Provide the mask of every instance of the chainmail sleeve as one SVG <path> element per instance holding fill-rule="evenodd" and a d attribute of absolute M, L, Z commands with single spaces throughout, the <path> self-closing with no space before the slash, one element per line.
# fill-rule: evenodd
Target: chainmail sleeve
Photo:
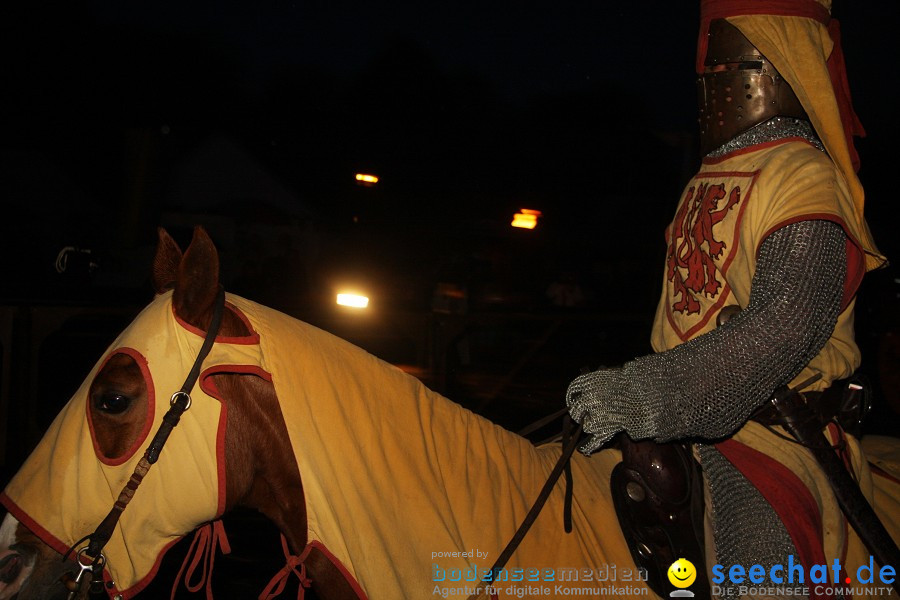
<path fill-rule="evenodd" d="M 570 413 L 593 437 L 580 449 L 586 453 L 593 452 L 622 430 L 635 440 L 651 438 L 660 442 L 689 437 L 717 439 L 735 432 L 778 386 L 788 383 L 822 349 L 832 333 L 840 311 L 846 268 L 845 234 L 840 226 L 829 221 L 808 220 L 781 227 L 762 242 L 747 307 L 720 327 L 668 351 L 638 358 L 619 368 L 603 369 L 578 377 L 570 385 L 566 395 Z"/>

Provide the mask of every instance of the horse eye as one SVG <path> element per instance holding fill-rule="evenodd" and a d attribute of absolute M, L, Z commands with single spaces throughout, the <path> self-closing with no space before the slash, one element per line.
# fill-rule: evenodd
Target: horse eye
<path fill-rule="evenodd" d="M 94 404 L 95 408 L 109 414 L 120 414 L 129 408 L 132 399 L 119 394 L 109 393 L 103 394 L 94 399 Z"/>
<path fill-rule="evenodd" d="M 23 561 L 22 555 L 16 552 L 12 552 L 0 560 L 0 583 L 7 584 L 13 583 L 18 577 L 22 569 Z M 12 545 L 9 550 L 13 550 Z"/>

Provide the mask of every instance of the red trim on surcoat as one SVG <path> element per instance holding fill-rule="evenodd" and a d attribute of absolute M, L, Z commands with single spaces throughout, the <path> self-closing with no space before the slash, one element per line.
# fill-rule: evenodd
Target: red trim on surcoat
<path fill-rule="evenodd" d="M 822 518 L 818 504 L 805 484 L 788 468 L 771 457 L 733 439 L 716 444 L 717 449 L 752 483 L 772 507 L 786 528 L 807 574 L 812 565 L 825 565 L 822 529 Z M 811 586 L 810 590 L 815 599 L 828 597 L 816 595 Z"/>
<path fill-rule="evenodd" d="M 731 294 L 731 289 L 728 283 L 726 275 L 729 268 L 736 256 L 740 243 L 740 231 L 745 209 L 750 201 L 755 184 L 760 172 L 759 170 L 750 172 L 738 171 L 727 171 L 705 172 L 699 173 L 692 178 L 691 183 L 702 178 L 714 179 L 719 178 L 738 177 L 749 178 L 750 182 L 746 191 L 742 193 L 738 210 L 738 215 L 734 223 L 731 239 L 733 245 L 729 248 L 728 256 L 719 268 L 715 271 L 723 276 L 722 289 L 716 302 L 708 308 L 694 325 L 684 331 L 676 322 L 672 307 L 672 297 L 667 298 L 667 303 L 665 314 L 671 328 L 683 342 L 689 341 L 720 311 Z M 668 228 L 666 237 L 669 241 L 669 245 L 676 244 L 678 240 L 673 239 L 672 232 Z M 683 204 L 679 204 L 679 213 Z M 675 220 L 670 227 L 675 227 Z"/>
<path fill-rule="evenodd" d="M 900 479 L 891 474 L 884 470 L 875 463 L 869 462 L 870 470 L 872 474 L 886 479 L 896 484 L 900 485 Z"/>
<path fill-rule="evenodd" d="M 810 213 L 796 216 L 778 223 L 769 228 L 760 239 L 760 245 L 773 232 L 788 225 L 804 221 L 815 220 L 824 220 L 833 222 L 842 228 L 846 237 L 845 247 L 847 260 L 841 305 L 841 310 L 846 308 L 856 293 L 866 272 L 865 259 L 865 254 L 859 241 L 852 233 L 843 219 L 836 215 L 828 213 Z M 758 256 L 759 247 L 755 250 Z"/>

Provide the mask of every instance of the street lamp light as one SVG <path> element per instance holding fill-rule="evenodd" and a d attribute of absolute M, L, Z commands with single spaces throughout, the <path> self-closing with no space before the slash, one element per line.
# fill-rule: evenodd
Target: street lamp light
<path fill-rule="evenodd" d="M 359 309 L 363 309 L 367 307 L 369 302 L 369 298 L 363 295 L 354 293 L 337 293 L 336 303 L 341 306 Z"/>
<path fill-rule="evenodd" d="M 355 179 L 358 184 L 366 186 L 373 186 L 378 183 L 379 177 L 375 175 L 371 174 L 361 173 L 355 173 Z"/>
<path fill-rule="evenodd" d="M 533 229 L 536 227 L 538 218 L 542 216 L 542 211 L 523 208 L 519 212 L 514 214 L 511 226 L 516 228 Z"/>

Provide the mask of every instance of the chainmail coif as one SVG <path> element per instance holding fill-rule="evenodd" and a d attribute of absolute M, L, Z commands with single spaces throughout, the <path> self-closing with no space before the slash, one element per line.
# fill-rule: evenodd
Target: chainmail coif
<path fill-rule="evenodd" d="M 845 235 L 839 225 L 826 221 L 803 221 L 778 229 L 761 244 L 748 306 L 722 326 L 670 350 L 632 360 L 620 368 L 602 369 L 576 378 L 567 389 L 567 403 L 571 414 L 593 437 L 580 449 L 586 454 L 596 450 L 623 430 L 634 440 L 651 438 L 660 443 L 685 438 L 719 439 L 734 433 L 777 388 L 791 380 L 821 350 L 833 331 L 840 310 L 845 272 Z"/>

